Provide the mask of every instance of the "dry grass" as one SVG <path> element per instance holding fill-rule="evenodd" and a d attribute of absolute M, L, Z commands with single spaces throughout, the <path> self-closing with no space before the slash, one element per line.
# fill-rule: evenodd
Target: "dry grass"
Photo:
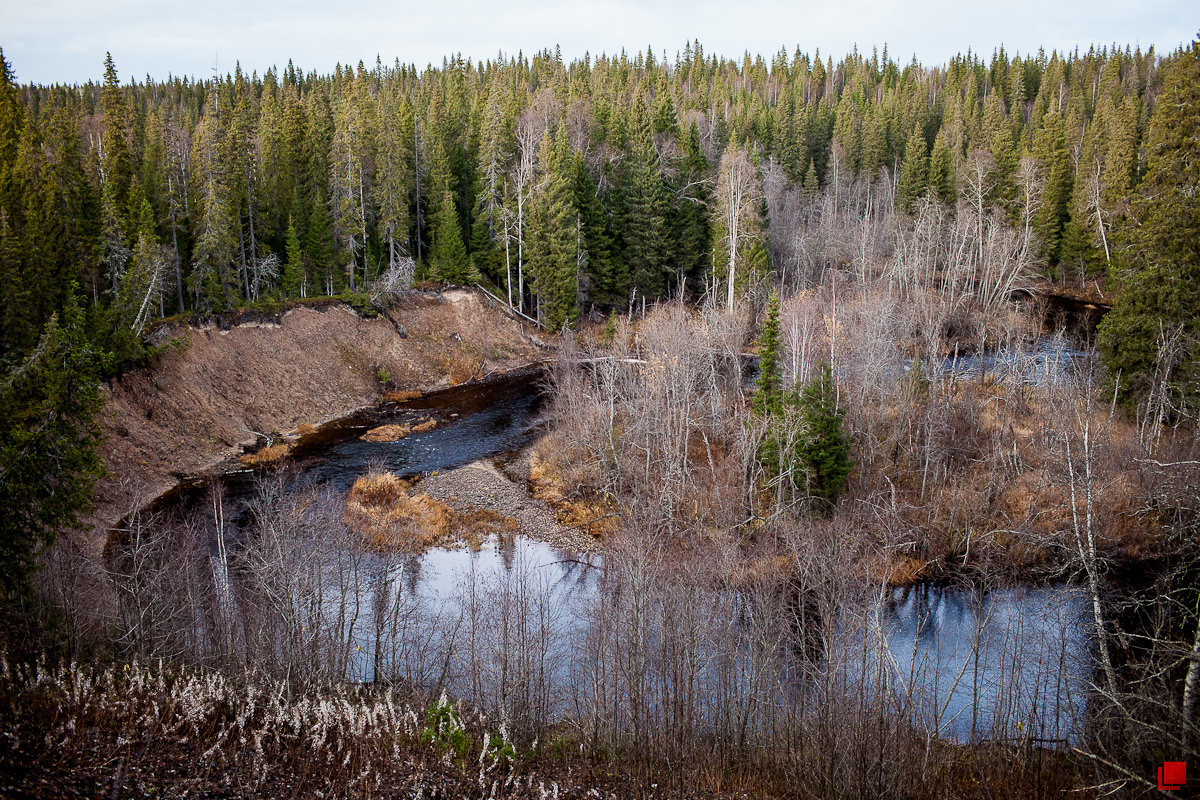
<path fill-rule="evenodd" d="M 316 426 L 310 423 L 304 423 L 297 427 L 294 432 L 298 436 L 303 437 L 310 436 L 317 433 L 318 429 Z"/>
<path fill-rule="evenodd" d="M 427 419 L 419 423 L 411 426 L 396 424 L 384 425 L 371 429 L 361 436 L 360 440 L 370 442 L 393 442 L 404 438 L 413 433 L 418 433 L 428 431 L 437 427 L 437 420 Z"/>
<path fill-rule="evenodd" d="M 15 662 L 0 652 L 0 765 L 7 797 L 237 797 L 242 798 L 538 796 L 538 780 L 514 781 L 517 759 L 500 755 L 494 743 L 510 741 L 507 729 L 443 697 L 438 704 L 452 709 L 451 721 L 430 728 L 427 697 L 378 686 L 362 688 L 341 684 L 314 686 L 298 693 L 294 686 L 251 675 L 228 677 L 220 672 L 133 663 L 100 668 L 73 662 L 59 667 Z M 446 726 L 461 730 L 462 757 L 444 747 Z"/>
<path fill-rule="evenodd" d="M 448 377 L 450 385 L 458 385 L 478 377 L 482 374 L 485 364 L 485 360 L 482 349 L 476 344 L 465 340 L 459 342 L 453 349 L 442 355 L 442 369 Z"/>
<path fill-rule="evenodd" d="M 572 487 L 549 451 L 553 451 L 554 437 L 546 437 L 531 456 L 529 476 L 533 497 L 544 501 L 553 509 L 556 518 L 562 525 L 580 530 L 598 539 L 620 530 L 621 522 L 617 506 L 610 498 L 600 499 L 593 497 L 578 484 Z"/>
<path fill-rule="evenodd" d="M 381 473 L 372 473 L 362 476 L 356 480 L 349 494 L 348 504 L 365 509 L 382 509 L 389 508 L 407 497 L 407 492 L 411 484 L 393 473 L 383 472 Z"/>
<path fill-rule="evenodd" d="M 422 396 L 422 392 L 418 390 L 395 390 L 385 394 L 382 400 L 386 403 L 400 403 L 419 398 Z"/>
<path fill-rule="evenodd" d="M 397 441 L 409 435 L 412 431 L 411 427 L 395 424 L 388 424 L 371 429 L 360 437 L 361 441 L 374 442 L 392 442 Z"/>
<path fill-rule="evenodd" d="M 245 465 L 253 467 L 260 467 L 278 462 L 290 454 L 292 447 L 291 443 L 279 443 L 239 457 L 239 461 Z"/>
<path fill-rule="evenodd" d="M 411 484 L 391 473 L 377 472 L 362 476 L 355 481 L 347 500 L 346 522 L 355 530 L 359 531 L 368 546 L 378 551 L 421 552 L 432 547 L 451 547 L 464 542 L 473 549 L 478 549 L 486 537 L 492 533 L 515 531 L 518 526 L 515 520 L 490 510 L 473 507 L 459 511 L 423 492 L 410 493 Z"/>

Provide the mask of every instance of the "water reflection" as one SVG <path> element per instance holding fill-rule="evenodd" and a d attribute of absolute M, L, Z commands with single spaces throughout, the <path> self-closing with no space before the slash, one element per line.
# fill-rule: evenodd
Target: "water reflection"
<path fill-rule="evenodd" d="M 960 741 L 976 741 L 994 736 L 1068 741 L 1084 710 L 1084 691 L 1070 676 L 1088 674 L 1089 644 L 1085 598 L 1078 588 L 1067 586 L 1009 588 L 983 592 L 925 585 L 894 590 L 882 608 L 882 623 L 892 668 L 892 688 L 915 708 L 915 715 L 929 729 Z"/>
<path fill-rule="evenodd" d="M 844 617 L 832 652 L 819 656 L 797 650 L 779 651 L 779 680 L 794 686 L 777 700 L 785 704 L 828 682 L 858 686 L 865 697 L 887 700 L 886 705 L 924 730 L 960 742 L 1018 739 L 1053 743 L 1074 741 L 1085 709 L 1083 682 L 1091 669 L 1085 597 L 1073 586 L 1017 587 L 984 592 L 924 585 L 894 590 L 860 608 L 864 616 Z M 580 676 L 596 668 L 595 658 L 625 660 L 631 654 L 612 650 L 629 645 L 628 621 L 613 610 L 635 601 L 638 591 L 605 574 L 603 559 L 563 551 L 522 535 L 491 537 L 480 550 L 433 550 L 392 567 L 388 603 L 404 612 L 407 625 L 384 636 L 401 650 L 381 655 L 370 650 L 371 624 L 359 625 L 352 674 L 358 680 L 372 680 L 379 669 L 389 678 L 447 687 L 457 695 L 479 701 L 511 694 L 515 675 L 521 691 L 533 691 L 540 714 L 553 719 L 570 699 Z M 756 648 L 752 603 L 737 593 L 693 589 L 689 595 L 652 593 L 643 613 L 640 643 L 649 654 L 674 652 L 685 638 L 695 667 L 693 697 L 702 716 L 705 708 L 719 708 L 732 685 L 753 684 L 771 669 Z M 652 713 L 666 708 L 670 666 L 650 656 L 645 663 L 645 705 Z"/>
<path fill-rule="evenodd" d="M 277 624 L 263 639 L 281 663 L 300 658 L 329 663 L 327 673 L 365 682 L 381 678 L 452 692 L 483 707 L 502 707 L 511 718 L 554 720 L 564 713 L 665 715 L 686 707 L 696 723 L 724 731 L 731 703 L 773 712 L 814 698 L 827 703 L 819 684 L 849 686 L 859 697 L 879 699 L 926 730 L 961 741 L 1001 738 L 1071 739 L 1084 705 L 1081 684 L 1091 672 L 1084 601 L 1072 587 L 1014 588 L 987 592 L 919 586 L 852 601 L 858 614 L 829 612 L 837 630 L 825 630 L 818 607 L 802 602 L 789 613 L 804 622 L 798 631 L 771 628 L 785 598 L 752 599 L 733 590 L 719 591 L 700 579 L 667 585 L 645 564 L 652 554 L 610 556 L 610 576 L 602 559 L 564 551 L 519 534 L 489 538 L 478 551 L 436 549 L 420 555 L 367 553 L 350 538 L 340 543 L 315 521 L 315 537 L 295 533 L 287 566 L 316 590 L 287 596 Z M 327 519 L 341 519 L 348 486 L 375 463 L 404 475 L 432 471 L 515 450 L 528 441 L 540 400 L 536 386 L 528 383 L 491 389 L 448 409 L 407 409 L 371 422 L 412 422 L 417 412 L 438 416 L 440 427 L 392 443 L 360 442 L 361 430 L 349 425 L 298 453 L 285 493 L 311 483 L 329 492 Z M 228 483 L 230 505 L 243 505 L 252 497 L 251 489 Z M 279 578 L 278 565 L 264 561 L 258 580 L 265 585 Z"/>

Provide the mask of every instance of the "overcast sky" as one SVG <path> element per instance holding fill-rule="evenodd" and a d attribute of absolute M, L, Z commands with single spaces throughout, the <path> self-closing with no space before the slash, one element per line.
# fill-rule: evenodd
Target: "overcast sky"
<path fill-rule="evenodd" d="M 1149 46 L 1166 53 L 1194 37 L 1200 22 L 1194 3 L 1174 0 L 937 0 L 930 2 L 883 0 L 724 0 L 594 0 L 590 2 L 439 0 L 364 0 L 344 4 L 323 0 L 213 0 L 192 4 L 165 3 L 160 0 L 0 0 L 0 46 L 22 83 L 84 82 L 102 77 L 104 52 L 111 51 L 122 80 L 179 75 L 210 76 L 215 61 L 222 72 L 231 71 L 238 61 L 247 72 L 285 65 L 289 58 L 305 70 L 331 71 L 334 64 L 399 60 L 423 66 L 455 51 L 476 59 L 561 46 L 566 59 L 593 53 L 644 50 L 648 45 L 672 58 L 685 42 L 698 37 L 707 52 L 737 57 L 744 51 L 769 55 L 784 46 L 840 56 L 856 45 L 864 52 L 887 44 L 892 55 L 905 62 L 914 54 L 925 64 L 936 64 L 968 48 L 988 54 L 1001 42 L 1010 52 L 1116 43 Z"/>

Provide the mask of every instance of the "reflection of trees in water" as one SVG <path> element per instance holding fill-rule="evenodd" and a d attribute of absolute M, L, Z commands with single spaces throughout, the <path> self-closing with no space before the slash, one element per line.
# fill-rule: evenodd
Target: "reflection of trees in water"
<path fill-rule="evenodd" d="M 505 571 L 510 572 L 513 570 L 516 547 L 516 535 L 509 533 L 501 533 L 498 535 L 497 548 L 499 554 Z"/>
<path fill-rule="evenodd" d="M 960 706 L 942 711 L 950 683 L 961 680 L 962 716 L 971 737 L 1003 734 L 1024 720 L 1030 697 L 1056 715 L 1055 652 L 1028 637 L 1069 638 L 1062 619 L 1020 623 L 1021 609 L 1051 602 L 1050 595 L 993 593 L 951 587 L 915 586 L 882 594 L 857 595 L 817 551 L 783 580 L 773 571 L 739 571 L 739 553 L 670 553 L 642 542 L 611 543 L 604 557 L 581 555 L 514 534 L 499 536 L 481 552 L 370 553 L 344 524 L 344 495 L 326 490 L 290 491 L 278 480 L 253 504 L 241 549 L 258 557 L 239 562 L 243 635 L 230 647 L 264 671 L 290 677 L 397 681 L 431 690 L 444 688 L 481 708 L 521 720 L 525 731 L 569 714 L 600 740 L 628 731 L 682 743 L 699 731 L 741 742 L 783 727 L 799 735 L 808 716 L 856 697 L 862 708 L 962 739 L 964 727 L 944 726 Z"/>
<path fill-rule="evenodd" d="M 976 620 L 986 620 L 991 601 L 987 593 L 981 588 L 946 587 L 929 584 L 919 584 L 896 589 L 885 602 L 882 611 L 885 625 L 896 626 L 908 636 L 918 639 L 936 641 L 938 636 L 952 626 L 959 628 L 975 625 Z"/>
<path fill-rule="evenodd" d="M 575 589 L 590 589 L 599 575 L 603 574 L 602 560 L 597 556 L 576 553 L 572 551 L 555 548 L 554 552 L 557 557 L 556 565 L 562 570 L 559 578 L 554 584 L 554 588 Z"/>
<path fill-rule="evenodd" d="M 401 564 L 402 578 L 405 587 L 410 595 L 416 597 L 421 576 L 422 559 L 420 554 L 413 553 L 409 553 L 404 556 Z"/>

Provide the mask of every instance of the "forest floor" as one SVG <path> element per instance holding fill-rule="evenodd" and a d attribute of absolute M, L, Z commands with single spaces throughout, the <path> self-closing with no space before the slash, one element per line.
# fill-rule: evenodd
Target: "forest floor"
<path fill-rule="evenodd" d="M 97 486 L 88 523 L 94 531 L 107 531 L 127 514 L 174 487 L 182 478 L 205 472 L 268 435 L 341 417 L 391 397 L 454 385 L 542 360 L 549 346 L 474 291 L 450 290 L 435 294 L 415 294 L 371 320 L 360 317 L 345 305 L 294 308 L 273 317 L 260 315 L 181 322 L 159 329 L 158 337 L 181 340 L 148 367 L 125 373 L 106 387 L 101 426 L 105 439 L 101 452 L 109 473 Z M 84 548 L 97 553 L 107 535 L 88 535 Z"/>

